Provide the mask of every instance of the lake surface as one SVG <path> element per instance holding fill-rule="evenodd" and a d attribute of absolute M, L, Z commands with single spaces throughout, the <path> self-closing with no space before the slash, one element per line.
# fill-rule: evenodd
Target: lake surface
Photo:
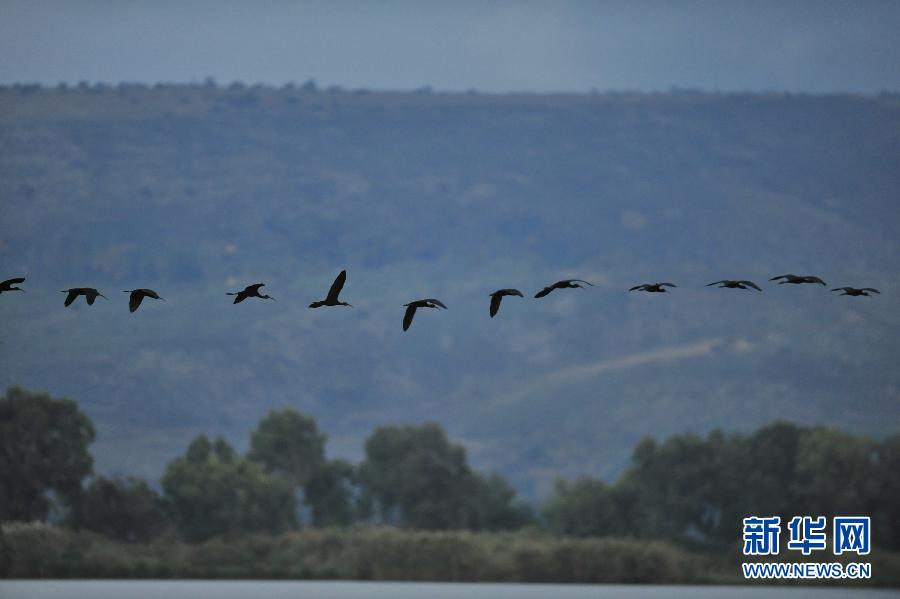
<path fill-rule="evenodd" d="M 464 598 L 495 599 L 542 599 L 546 598 L 577 599 L 636 599 L 641 597 L 688 599 L 752 599 L 782 597 L 790 599 L 812 599 L 820 597 L 873 599 L 885 597 L 900 597 L 900 591 L 845 588 L 749 586 L 571 585 L 365 582 L 295 581 L 64 581 L 0 581 L 0 599 L 56 599 L 62 597 L 69 599 L 176 599 L 182 597 L 202 599 L 282 599 L 415 599 L 419 598 L 438 599 Z"/>

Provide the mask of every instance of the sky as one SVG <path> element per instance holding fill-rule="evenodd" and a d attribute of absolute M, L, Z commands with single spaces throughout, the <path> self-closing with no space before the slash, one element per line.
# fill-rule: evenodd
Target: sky
<path fill-rule="evenodd" d="M 321 1 L 306 2 L 160 1 L 0 1 L 0 84 L 79 82 L 199 82 L 210 76 L 220 82 L 283 84 L 313 79 L 323 86 L 407 90 L 428 86 L 445 91 L 536 92 L 607 90 L 664 91 L 674 87 L 724 91 L 873 92 L 900 90 L 900 1 L 753 1 L 533 2 Z"/>

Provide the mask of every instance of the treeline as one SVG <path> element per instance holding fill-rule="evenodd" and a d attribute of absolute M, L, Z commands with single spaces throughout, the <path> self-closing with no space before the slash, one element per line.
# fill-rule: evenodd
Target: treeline
<path fill-rule="evenodd" d="M 194 544 L 212 539 L 282 534 L 302 527 L 331 528 L 363 523 L 419 530 L 505 531 L 531 527 L 565 537 L 610 537 L 664 540 L 690 547 L 733 547 L 740 539 L 742 517 L 780 515 L 784 523 L 796 515 L 870 515 L 874 544 L 885 549 L 900 549 L 900 434 L 879 442 L 827 428 L 777 423 L 749 434 L 676 435 L 660 443 L 648 438 L 635 448 L 632 465 L 612 484 L 592 478 L 557 482 L 556 492 L 536 511 L 516 498 L 514 490 L 502 476 L 472 470 L 463 447 L 451 442 L 438 424 L 380 427 L 365 442 L 365 458 L 358 464 L 326 458 L 326 435 L 319 431 L 314 419 L 290 409 L 270 412 L 252 432 L 249 451 L 242 456 L 222 438 L 195 437 L 183 455 L 170 462 L 161 480 L 161 494 L 143 479 L 94 477 L 88 446 L 94 438 L 94 427 L 74 402 L 13 387 L 0 402 L 0 521 L 55 520 L 73 529 L 87 529 L 121 542 L 147 542 L 164 535 Z"/>
<path fill-rule="evenodd" d="M 647 438 L 634 449 L 631 465 L 613 485 L 589 477 L 572 482 L 559 481 L 544 511 L 547 524 L 556 533 L 575 536 L 628 536 L 669 540 L 684 545 L 726 546 L 740 541 L 744 516 L 779 516 L 784 524 L 797 515 L 832 516 L 872 516 L 872 541 L 877 547 L 900 550 L 900 434 L 895 434 L 880 442 L 826 427 L 800 427 L 787 423 L 774 423 L 753 433 L 728 435 L 716 430 L 704 437 L 693 434 L 674 435 L 662 443 Z"/>
<path fill-rule="evenodd" d="M 253 431 L 248 454 L 241 455 L 223 438 L 195 437 L 184 454 L 169 463 L 162 478 L 160 494 L 142 479 L 92 476 L 92 459 L 87 448 L 94 438 L 93 426 L 74 401 L 12 387 L 0 403 L 0 521 L 60 520 L 70 528 L 91 530 L 117 540 L 145 542 L 169 531 L 192 543 L 222 535 L 231 537 L 257 533 L 278 534 L 308 524 L 315 527 L 344 526 L 360 521 L 422 530 L 498 530 L 519 528 L 534 521 L 530 507 L 515 500 L 515 492 L 502 476 L 479 474 L 469 466 L 463 446 L 450 442 L 440 425 L 429 423 L 418 426 L 391 426 L 378 428 L 365 443 L 365 459 L 359 465 L 325 458 L 326 435 L 319 431 L 314 419 L 291 409 L 270 412 Z"/>

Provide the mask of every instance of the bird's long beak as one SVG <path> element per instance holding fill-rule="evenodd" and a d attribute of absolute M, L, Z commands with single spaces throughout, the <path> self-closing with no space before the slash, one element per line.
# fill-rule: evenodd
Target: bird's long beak
<path fill-rule="evenodd" d="M 98 293 L 98 296 L 105 298 L 103 299 L 108 299 L 107 297 L 102 294 Z"/>
<path fill-rule="evenodd" d="M 162 297 L 159 297 L 160 300 L 165 301 L 166 301 L 166 299 Z"/>

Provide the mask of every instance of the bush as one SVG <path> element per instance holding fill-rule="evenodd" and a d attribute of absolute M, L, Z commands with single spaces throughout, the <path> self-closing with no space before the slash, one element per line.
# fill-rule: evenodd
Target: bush
<path fill-rule="evenodd" d="M 82 494 L 78 509 L 72 514 L 71 523 L 76 527 L 82 527 L 105 535 L 113 539 L 129 542 L 145 542 L 162 533 L 168 524 L 162 501 L 158 494 L 151 489 L 145 481 L 133 478 L 121 479 L 108 479 L 98 476 Z"/>

